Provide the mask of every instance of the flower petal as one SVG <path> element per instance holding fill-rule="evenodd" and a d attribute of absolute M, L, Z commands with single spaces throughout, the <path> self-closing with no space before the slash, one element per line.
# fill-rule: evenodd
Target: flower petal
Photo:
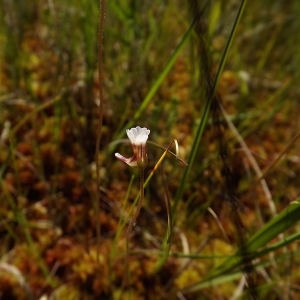
<path fill-rule="evenodd" d="M 142 128 L 138 126 L 135 128 L 127 129 L 126 132 L 129 139 L 132 145 L 145 145 L 147 141 L 148 137 L 149 133 L 150 135 L 150 130 L 144 127 Z"/>
<path fill-rule="evenodd" d="M 137 132 L 136 128 L 131 128 L 133 129 L 127 129 L 126 132 L 129 139 L 131 143 L 131 144 L 135 144 L 135 140 Z"/>

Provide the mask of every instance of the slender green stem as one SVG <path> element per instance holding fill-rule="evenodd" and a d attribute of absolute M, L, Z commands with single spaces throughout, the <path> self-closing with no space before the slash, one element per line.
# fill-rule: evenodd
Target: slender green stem
<path fill-rule="evenodd" d="M 122 286 L 125 287 L 126 284 L 129 277 L 129 262 L 128 264 L 129 256 L 129 250 L 130 236 L 133 226 L 135 226 L 137 218 L 143 205 L 144 201 L 144 168 L 140 168 L 140 195 L 139 200 L 137 205 L 137 209 L 132 219 L 130 219 L 128 227 L 126 233 L 126 250 L 125 269 L 125 274 Z"/>

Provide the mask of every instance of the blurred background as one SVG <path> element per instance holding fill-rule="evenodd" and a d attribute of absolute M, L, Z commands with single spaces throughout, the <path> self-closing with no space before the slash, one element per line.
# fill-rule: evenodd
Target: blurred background
<path fill-rule="evenodd" d="M 205 83 L 208 75 L 215 77 L 241 3 L 235 0 L 199 2 L 199 8 L 205 7 L 201 15 L 204 32 L 189 31 L 193 13 L 186 2 L 163 0 L 159 1 L 115 0 L 107 1 L 103 38 L 103 71 L 104 103 L 102 134 L 98 158 L 100 183 L 96 181 L 95 145 L 99 118 L 99 100 L 97 63 L 99 12 L 99 1 L 91 0 L 41 1 L 0 0 L 0 7 L 0 230 L 0 299 L 236 299 L 247 296 L 247 286 L 241 271 L 218 273 L 218 280 L 205 281 L 206 276 L 237 251 L 239 231 L 233 219 L 232 209 L 223 192 L 224 178 L 220 156 L 220 145 L 228 149 L 226 159 L 230 168 L 247 239 L 264 229 L 282 211 L 299 197 L 300 70 L 300 1 L 249 1 L 245 6 L 217 88 L 217 94 L 228 118 L 214 119 L 213 114 L 203 121 L 207 93 Z M 172 156 L 168 154 L 145 189 L 145 203 L 130 237 L 129 277 L 127 286 L 121 286 L 125 275 L 126 225 L 131 207 L 139 191 L 139 172 L 114 158 L 114 151 L 128 157 L 133 153 L 126 137 L 125 129 L 138 126 L 151 129 L 149 141 L 166 148 L 173 138 L 179 142 L 179 157 L 188 162 L 192 151 L 195 155 L 188 173 L 183 177 L 186 167 Z M 292 242 L 282 243 L 268 255 L 261 254 L 254 266 L 259 299 L 297 299 L 299 295 L 299 265 L 297 236 Z M 168 257 L 162 266 L 162 245 L 169 226 L 165 200 L 170 199 L 173 209 L 173 238 Z M 145 171 L 146 178 L 164 152 L 161 148 L 149 142 L 148 147 L 149 166 Z M 294 225 L 272 241 L 280 243 L 286 237 L 297 233 L 298 225 Z M 204 122 L 205 128 L 197 146 L 195 142 L 198 128 Z M 208 59 L 211 74 L 205 74 L 204 57 Z M 98 213 L 96 197 L 96 189 L 100 188 L 100 205 Z M 101 224 L 101 237 L 97 236 L 97 225 Z M 264 180 L 253 184 L 264 173 Z M 186 288 L 197 283 L 195 290 Z"/>

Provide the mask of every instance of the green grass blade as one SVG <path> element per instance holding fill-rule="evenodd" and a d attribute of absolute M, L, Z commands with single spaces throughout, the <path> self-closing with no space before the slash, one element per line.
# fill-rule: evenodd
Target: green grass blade
<path fill-rule="evenodd" d="M 221 270 L 230 266 L 240 264 L 237 261 L 237 256 L 241 255 L 241 253 L 247 253 L 253 257 L 255 256 L 255 252 L 265 245 L 281 233 L 282 233 L 293 225 L 300 220 L 300 198 L 290 205 L 276 217 L 269 222 L 262 228 L 253 236 L 251 237 L 243 248 L 239 250 L 235 256 L 230 258 L 218 267 L 217 270 Z"/>
<path fill-rule="evenodd" d="M 205 287 L 204 282 L 210 282 L 215 279 L 221 277 L 225 276 L 233 270 L 240 266 L 240 255 L 246 252 L 249 256 L 249 260 L 260 257 L 268 253 L 286 245 L 292 242 L 300 237 L 298 233 L 294 234 L 287 238 L 269 247 L 259 251 L 259 249 L 265 245 L 281 233 L 282 233 L 292 226 L 300 220 L 300 197 L 294 203 L 290 205 L 276 217 L 268 223 L 260 230 L 253 236 L 249 239 L 245 246 L 241 249 L 234 255 L 226 260 L 201 281 L 188 287 L 183 291 L 190 292 L 199 290 Z"/>
<path fill-rule="evenodd" d="M 193 144 L 191 148 L 191 152 L 188 161 L 188 165 L 185 169 L 178 189 L 175 197 L 174 204 L 172 211 L 174 216 L 179 201 L 182 197 L 184 192 L 188 176 L 193 166 L 196 155 L 199 145 L 201 139 L 206 125 L 207 124 L 210 108 L 211 103 L 216 91 L 217 86 L 221 75 L 231 46 L 237 29 L 238 24 L 241 18 L 244 8 L 245 8 L 246 0 L 244 0 L 241 4 L 234 23 L 222 56 L 220 63 L 215 80 L 214 79 L 213 89 L 211 93 L 208 97 L 202 116 L 201 120 L 197 128 L 197 129 Z"/>
<path fill-rule="evenodd" d="M 240 278 L 243 274 L 244 273 L 240 270 L 235 269 L 225 272 L 219 276 L 215 276 L 214 278 L 206 278 L 200 282 L 197 286 L 195 285 L 189 287 L 182 290 L 181 291 L 182 294 L 193 293 L 191 292 L 196 292 L 202 289 L 212 287 L 228 282 L 232 282 L 232 280 L 235 280 Z M 299 256 L 299 251 L 291 253 L 291 252 L 281 254 L 281 255 L 277 256 L 277 260 L 278 262 L 287 260 L 293 257 L 298 256 Z M 270 266 L 271 263 L 268 259 L 267 261 L 259 262 L 254 265 L 254 266 L 257 270 L 260 269 Z"/>
<path fill-rule="evenodd" d="M 245 246 L 249 252 L 256 251 L 278 235 L 282 233 L 293 225 L 300 220 L 300 198 L 295 201 L 295 202 L 291 204 L 282 212 L 275 218 L 268 223 L 249 240 Z"/>
<path fill-rule="evenodd" d="M 136 121 L 138 120 L 149 104 L 151 100 L 166 77 L 175 63 L 180 53 L 188 40 L 189 37 L 192 31 L 193 26 L 193 22 L 189 27 L 188 29 L 183 36 L 180 42 L 177 46 L 167 62 L 165 66 L 158 77 L 153 84 L 144 99 L 141 105 L 135 114 L 130 122 L 126 124 L 126 126 L 122 129 L 120 131 L 114 138 L 116 140 L 121 139 L 124 135 L 126 131 L 126 128 L 130 128 L 134 126 Z M 109 150 L 110 154 L 111 153 L 116 149 L 112 146 Z"/>

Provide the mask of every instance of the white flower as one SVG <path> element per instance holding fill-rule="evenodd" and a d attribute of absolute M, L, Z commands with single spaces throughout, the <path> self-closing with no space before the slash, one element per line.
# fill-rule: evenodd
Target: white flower
<path fill-rule="evenodd" d="M 138 126 L 135 128 L 127 129 L 126 132 L 129 139 L 132 145 L 137 145 L 135 146 L 141 145 L 145 145 L 147 141 L 148 137 L 149 133 L 150 135 L 150 130 L 144 127 L 144 129 Z"/>
<path fill-rule="evenodd" d="M 147 140 L 150 133 L 150 130 L 144 127 L 144 129 L 138 126 L 135 128 L 127 129 L 126 132 L 129 139 L 131 143 L 134 153 L 133 157 L 127 158 L 123 157 L 120 153 L 115 153 L 115 157 L 120 160 L 126 163 L 130 166 L 132 167 L 136 167 L 145 168 L 147 165 L 148 161 L 146 145 Z"/>

